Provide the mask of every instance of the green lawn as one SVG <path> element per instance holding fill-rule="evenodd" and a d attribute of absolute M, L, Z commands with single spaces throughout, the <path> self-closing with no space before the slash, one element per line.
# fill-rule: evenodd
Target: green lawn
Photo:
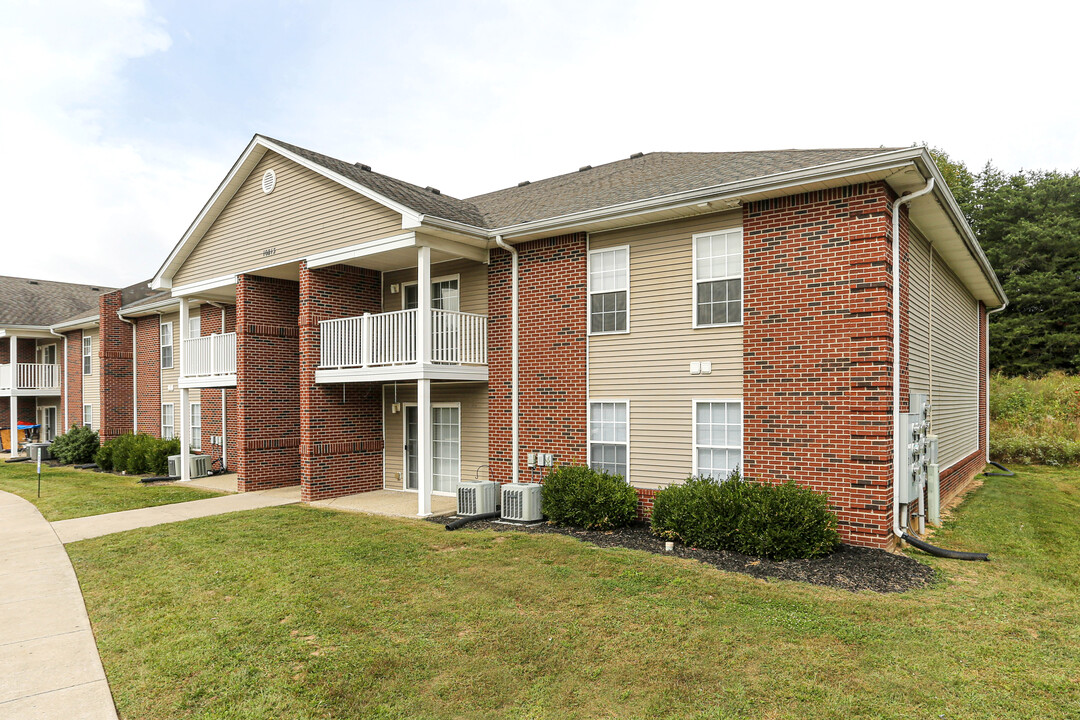
<path fill-rule="evenodd" d="M 215 492 L 170 485 L 141 485 L 138 478 L 42 465 L 41 497 L 37 498 L 37 480 L 36 463 L 0 463 L 0 490 L 16 494 L 34 503 L 48 521 L 54 521 L 219 496 Z"/>
<path fill-rule="evenodd" d="M 623 550 L 601 550 L 563 536 L 471 531 L 448 532 L 433 524 L 330 512 L 295 506 L 219 516 L 109 536 L 69 545 L 117 704 L 124 718 L 351 718 L 355 717 L 586 718 L 1077 718 L 1080 709 L 1080 471 L 1027 467 L 1014 478 L 988 478 L 934 541 L 947 547 L 990 550 L 992 563 L 929 560 L 942 575 L 935 586 L 901 595 L 858 594 L 795 583 L 763 582 L 688 561 Z"/>

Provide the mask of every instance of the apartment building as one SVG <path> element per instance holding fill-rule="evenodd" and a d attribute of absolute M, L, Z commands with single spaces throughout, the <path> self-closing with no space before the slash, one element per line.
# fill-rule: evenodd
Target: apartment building
<path fill-rule="evenodd" d="M 133 347 L 132 412 L 119 420 L 148 432 L 171 431 L 211 452 L 225 453 L 244 490 L 299 484 L 307 501 L 384 488 L 416 494 L 418 515 L 429 513 L 432 494 L 452 494 L 461 479 L 540 480 L 543 470 L 528 462 L 532 453 L 621 473 L 637 490 L 645 516 L 658 490 L 698 473 L 724 477 L 737 466 L 749 477 L 772 482 L 791 480 L 829 493 L 846 542 L 879 547 L 893 542 L 897 407 L 906 413 L 912 393 L 929 396 L 945 499 L 967 486 L 986 460 L 987 312 L 1006 303 L 1004 292 L 924 147 L 724 153 L 649 153 L 463 200 L 267 137 L 255 136 L 150 282 L 152 295 L 120 303 L 116 314 Z M 165 353 L 177 353 L 177 367 L 165 368 Z"/>

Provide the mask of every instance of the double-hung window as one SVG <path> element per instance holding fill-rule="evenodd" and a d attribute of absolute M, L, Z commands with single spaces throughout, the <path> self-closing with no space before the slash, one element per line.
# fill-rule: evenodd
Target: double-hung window
<path fill-rule="evenodd" d="M 166 403 L 161 405 L 161 417 L 162 421 L 161 436 L 163 440 L 169 440 L 175 437 L 174 403 Z"/>
<path fill-rule="evenodd" d="M 83 337 L 82 342 L 82 371 L 84 375 L 90 375 L 92 372 L 92 338 L 88 337 Z"/>
<path fill-rule="evenodd" d="M 593 401 L 589 407 L 589 463 L 591 469 L 628 478 L 628 403 L 624 401 Z"/>
<path fill-rule="evenodd" d="M 83 414 L 82 423 L 84 427 L 92 428 L 93 424 L 93 419 L 92 404 L 83 404 Z"/>
<path fill-rule="evenodd" d="M 738 324 L 742 322 L 742 229 L 734 229 L 693 236 L 694 268 L 694 327 L 702 327 Z"/>
<path fill-rule="evenodd" d="M 201 402 L 190 402 L 190 447 L 197 450 L 201 450 Z"/>
<path fill-rule="evenodd" d="M 173 326 L 172 322 L 162 322 L 160 326 L 161 369 L 171 369 L 173 366 Z"/>
<path fill-rule="evenodd" d="M 694 406 L 694 475 L 711 477 L 717 480 L 726 480 L 735 469 L 742 465 L 742 405 L 740 401 L 695 401 Z"/>
<path fill-rule="evenodd" d="M 595 250 L 589 252 L 589 294 L 590 332 L 594 334 L 605 333 L 620 333 L 628 331 L 629 252 L 629 246 Z"/>
<path fill-rule="evenodd" d="M 201 336 L 201 316 L 194 316 L 188 318 L 188 325 L 187 338 L 197 338 Z"/>

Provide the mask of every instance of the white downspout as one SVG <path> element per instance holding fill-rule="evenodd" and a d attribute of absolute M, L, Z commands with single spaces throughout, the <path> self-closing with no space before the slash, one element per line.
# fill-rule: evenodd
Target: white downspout
<path fill-rule="evenodd" d="M 62 393 L 64 400 L 64 424 L 63 433 L 70 429 L 68 379 L 67 375 L 68 371 L 68 340 L 67 335 L 62 335 L 49 328 L 49 332 L 53 335 L 62 338 L 64 348 L 63 355 L 64 359 L 63 364 L 63 372 L 60 374 L 63 379 Z"/>
<path fill-rule="evenodd" d="M 892 460 L 893 488 L 893 531 L 897 538 L 903 537 L 905 529 L 901 527 L 900 515 L 899 488 L 900 482 L 900 459 L 903 447 L 902 439 L 900 435 L 901 407 L 901 293 L 900 280 L 901 276 L 900 235 L 900 215 L 901 205 L 906 204 L 932 191 L 934 186 L 934 179 L 931 175 L 924 188 L 914 193 L 899 198 L 894 202 L 892 210 L 892 300 L 893 304 L 892 323 L 892 345 L 893 359 L 892 366 L 893 456 Z"/>
<path fill-rule="evenodd" d="M 512 465 L 512 479 L 515 484 L 519 479 L 519 343 L 519 259 L 517 250 L 503 240 L 501 235 L 495 237 L 495 242 L 497 246 L 511 253 L 512 259 Z"/>
<path fill-rule="evenodd" d="M 120 320 L 131 325 L 132 329 L 132 361 L 133 365 L 132 369 L 133 373 L 133 434 L 137 435 L 139 431 L 138 424 L 137 359 L 137 327 L 136 323 L 125 318 L 121 315 L 121 311 L 117 310 L 117 315 Z"/>

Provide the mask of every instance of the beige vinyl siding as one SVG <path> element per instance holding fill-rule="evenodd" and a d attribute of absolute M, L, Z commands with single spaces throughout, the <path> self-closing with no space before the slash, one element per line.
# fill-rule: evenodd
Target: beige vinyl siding
<path fill-rule="evenodd" d="M 432 382 L 432 403 L 460 402 L 461 408 L 461 480 L 472 480 L 477 478 L 477 469 L 488 462 L 488 388 L 486 383 L 444 383 Z M 384 487 L 388 489 L 404 489 L 404 412 L 391 413 L 395 395 L 393 384 L 384 385 L 384 411 L 383 415 L 384 439 Z M 397 403 L 416 403 L 416 387 L 414 383 L 397 383 Z M 479 468 L 479 479 L 488 480 L 488 467 Z"/>
<path fill-rule="evenodd" d="M 692 434 L 693 400 L 742 398 L 742 326 L 693 329 L 693 234 L 740 227 L 742 214 L 738 211 L 591 235 L 590 250 L 629 245 L 629 333 L 589 336 L 589 400 L 629 400 L 629 475 L 635 487 L 660 487 L 684 480 L 693 470 Z M 691 376 L 689 370 L 691 361 L 712 361 L 711 375 Z"/>
<path fill-rule="evenodd" d="M 272 152 L 267 152 L 214 222 L 173 277 L 174 287 L 226 275 L 297 260 L 313 253 L 351 245 L 374 239 L 393 236 L 402 232 L 401 215 L 341 185 Z M 276 176 L 276 188 L 268 195 L 261 190 L 262 177 L 267 169 L 274 169 Z M 269 249 L 274 249 L 272 257 L 263 254 Z"/>
<path fill-rule="evenodd" d="M 934 252 L 932 284 L 933 310 L 928 312 L 931 290 L 930 261 L 930 245 L 919 233 L 912 233 L 910 245 L 909 346 L 910 391 L 927 393 L 931 395 L 933 432 L 939 436 L 939 464 L 945 469 L 978 450 L 979 336 L 979 315 L 977 302 L 938 254 Z"/>
<path fill-rule="evenodd" d="M 91 337 L 91 375 L 82 375 L 82 404 L 92 404 L 92 428 L 97 431 L 102 431 L 101 420 L 102 419 L 100 397 L 100 377 L 101 367 L 99 354 L 100 350 L 100 333 L 99 328 L 83 330 L 83 337 Z M 82 348 L 80 343 L 78 350 L 80 357 L 79 371 L 82 372 Z M 83 420 L 82 415 L 82 406 L 78 409 L 80 424 Z"/>
<path fill-rule="evenodd" d="M 470 313 L 487 315 L 487 283 L 487 265 L 469 260 L 455 260 L 434 264 L 431 268 L 432 280 L 455 275 L 459 275 L 460 311 Z M 401 288 L 402 283 L 415 282 L 417 277 L 417 268 L 410 268 L 383 274 L 383 311 L 388 312 L 403 309 L 403 300 L 404 294 Z M 391 285 L 398 285 L 398 293 L 391 293 Z"/>
<path fill-rule="evenodd" d="M 179 438 L 181 415 L 179 381 L 181 348 L 179 322 L 179 312 L 163 314 L 160 318 L 160 323 L 172 322 L 173 328 L 173 369 L 160 369 L 160 387 L 160 404 L 174 403 L 174 423 L 176 436 Z M 158 354 L 158 364 L 160 368 L 160 341 L 159 339 Z M 159 420 L 158 432 L 160 436 L 161 429 Z M 189 395 L 198 394 L 193 392 Z"/>

